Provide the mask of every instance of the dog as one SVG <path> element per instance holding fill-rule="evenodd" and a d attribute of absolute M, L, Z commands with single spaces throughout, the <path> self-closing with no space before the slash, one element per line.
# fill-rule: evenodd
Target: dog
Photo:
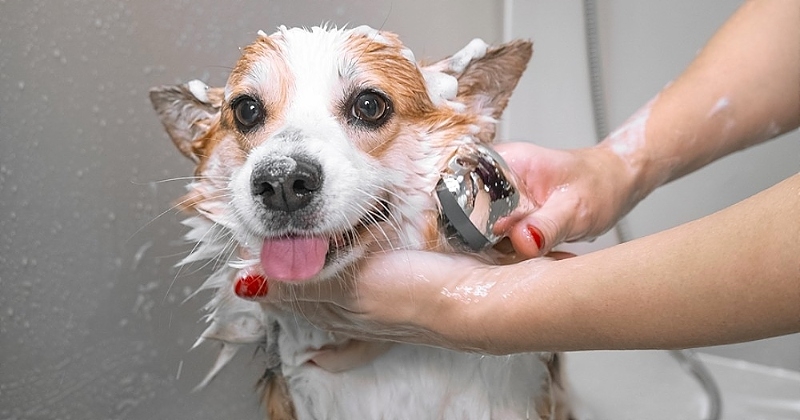
<path fill-rule="evenodd" d="M 268 419 L 569 419 L 570 413 L 557 354 L 482 355 L 408 344 L 357 341 L 315 328 L 298 313 L 242 298 L 263 295 L 264 282 L 326 282 L 350 276 L 367 254 L 400 248 L 453 252 L 438 224 L 439 208 L 433 192 L 442 170 L 459 147 L 493 142 L 497 122 L 532 54 L 531 42 L 519 40 L 491 47 L 477 38 L 452 56 L 424 66 L 395 34 L 363 26 L 352 28 L 322 26 L 308 29 L 281 27 L 270 36 L 260 30 L 256 41 L 244 48 L 224 87 L 211 88 L 199 80 L 151 89 L 150 99 L 174 145 L 198 166 L 179 207 L 189 212 L 187 239 L 197 245 L 181 264 L 214 259 L 218 268 L 198 290 L 214 290 L 207 308 L 210 325 L 197 343 L 212 339 L 224 343 L 217 362 L 201 385 L 205 385 L 244 344 L 261 343 L 266 351 L 267 367 L 261 390 Z"/>

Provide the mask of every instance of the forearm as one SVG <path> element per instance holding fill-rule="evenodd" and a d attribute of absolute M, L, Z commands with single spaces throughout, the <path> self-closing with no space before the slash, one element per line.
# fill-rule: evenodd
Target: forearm
<path fill-rule="evenodd" d="M 628 164 L 636 179 L 633 186 L 637 201 L 659 186 L 693 171 L 718 158 L 776 136 L 797 127 L 800 123 L 800 3 L 794 0 L 758 0 L 745 3 L 714 36 L 682 75 L 667 87 L 649 104 L 619 130 L 608 137 L 600 146 L 612 150 Z"/>
<path fill-rule="evenodd" d="M 493 320 L 487 338 L 498 353 L 532 350 L 624 349 L 633 348 L 683 348 L 743 341 L 800 331 L 800 226 L 800 178 L 799 174 L 770 189 L 723 211 L 676 228 L 590 254 L 552 263 L 544 274 L 534 260 L 502 268 L 511 288 L 497 292 L 508 297 L 493 296 L 495 305 L 485 306 L 495 314 L 477 314 Z M 539 274 L 526 273 L 527 265 Z M 527 283 L 514 282 L 527 277 Z"/>

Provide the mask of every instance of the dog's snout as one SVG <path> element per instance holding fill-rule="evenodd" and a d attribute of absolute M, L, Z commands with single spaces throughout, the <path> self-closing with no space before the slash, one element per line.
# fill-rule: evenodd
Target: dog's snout
<path fill-rule="evenodd" d="M 292 212 L 300 209 L 308 205 L 322 186 L 323 178 L 320 165 L 306 158 L 288 157 L 282 157 L 267 161 L 257 166 L 254 170 L 251 177 L 251 189 L 253 196 L 258 198 L 267 209 L 280 211 Z"/>

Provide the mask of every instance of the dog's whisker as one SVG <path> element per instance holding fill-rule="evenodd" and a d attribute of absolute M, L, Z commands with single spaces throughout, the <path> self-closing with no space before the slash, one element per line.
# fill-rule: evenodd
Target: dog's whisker
<path fill-rule="evenodd" d="M 182 274 L 185 264 L 180 264 L 176 273 L 173 277 L 164 295 L 163 300 L 165 302 L 167 298 L 177 280 Z M 202 246 L 203 242 L 204 234 L 203 238 L 194 244 L 192 250 L 188 251 L 187 258 L 193 254 Z M 218 226 L 215 223 L 208 231 L 212 230 Z"/>
<path fill-rule="evenodd" d="M 179 210 L 185 205 L 194 201 L 195 197 L 190 196 L 174 204 L 151 219 L 143 225 L 139 227 L 136 231 L 129 236 L 126 242 L 128 242 L 146 228 L 157 220 L 165 215 L 170 212 Z M 223 193 L 218 196 L 207 197 L 207 200 L 214 200 L 225 196 Z"/>
<path fill-rule="evenodd" d="M 146 186 L 154 184 L 161 184 L 170 182 L 181 181 L 194 181 L 211 180 L 226 181 L 230 181 L 231 178 L 227 176 L 218 176 L 198 175 L 193 176 L 183 176 L 150 181 L 142 181 L 132 180 L 131 183 L 138 186 Z"/>
<path fill-rule="evenodd" d="M 208 240 L 204 240 L 198 241 L 188 255 L 190 256 L 196 252 L 205 243 L 216 243 L 228 236 L 229 238 L 226 243 L 235 243 L 233 240 L 233 234 L 223 229 L 220 225 L 216 225 L 213 229 L 209 230 L 208 234 L 213 230 L 214 239 Z M 200 271 L 213 264 L 217 257 L 204 259 L 205 262 L 191 271 L 184 273 L 186 275 L 192 275 Z M 185 265 L 181 265 L 178 272 L 175 277 L 175 280 L 181 273 L 181 271 Z M 171 283 L 170 288 L 173 287 Z"/>
<path fill-rule="evenodd" d="M 383 222 L 393 229 L 399 236 L 401 234 L 402 228 L 401 230 L 402 223 L 398 218 L 395 211 L 391 211 L 391 207 L 396 209 L 399 207 L 390 201 L 381 201 L 382 205 L 389 210 L 383 214 L 388 217 L 380 221 L 370 212 L 366 212 L 367 216 L 371 221 L 370 225 L 375 225 L 377 229 L 379 229 L 386 240 L 386 243 L 390 249 L 398 249 L 396 245 L 393 244 L 390 235 L 386 232 L 382 223 Z M 385 249 L 384 244 L 375 238 L 380 245 L 381 249 Z M 367 192 L 362 190 L 358 190 L 372 198 L 373 196 Z M 397 195 L 384 188 L 382 189 L 392 194 Z M 372 234 L 372 229 L 370 229 L 370 233 Z"/>

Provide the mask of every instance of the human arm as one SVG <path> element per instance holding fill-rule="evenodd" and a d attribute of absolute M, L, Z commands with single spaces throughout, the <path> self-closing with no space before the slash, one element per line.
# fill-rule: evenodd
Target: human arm
<path fill-rule="evenodd" d="M 563 260 L 533 259 L 506 266 L 485 265 L 467 256 L 416 252 L 396 252 L 368 259 L 355 282 L 300 285 L 275 284 L 269 295 L 271 301 L 290 306 L 319 326 L 358 337 L 413 342 L 499 354 L 527 351 L 652 348 L 684 348 L 751 340 L 800 331 L 800 211 L 800 173 L 763 192 L 722 211 L 678 227 L 597 252 Z"/>
<path fill-rule="evenodd" d="M 540 206 L 534 213 L 519 212 L 497 228 L 509 232 L 517 252 L 529 257 L 541 255 L 562 241 L 573 241 L 593 238 L 605 232 L 655 188 L 695 170 L 712 161 L 790 130 L 800 124 L 800 7 L 795 0 L 767 0 L 746 2 L 712 38 L 685 72 L 597 146 L 573 151 L 548 150 L 531 144 L 498 145 L 498 149 L 527 186 L 527 194 Z M 538 246 L 530 228 L 541 235 L 543 246 Z"/>

